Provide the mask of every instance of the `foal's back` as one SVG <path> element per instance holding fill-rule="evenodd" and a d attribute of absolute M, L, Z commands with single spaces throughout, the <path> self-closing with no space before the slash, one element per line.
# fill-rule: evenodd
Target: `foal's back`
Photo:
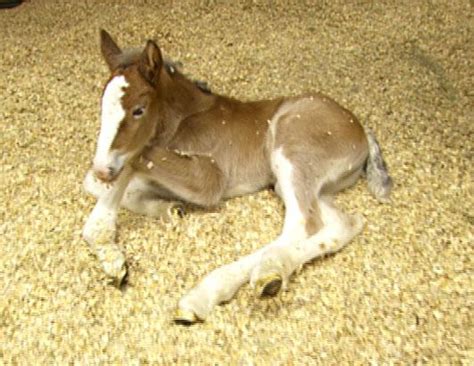
<path fill-rule="evenodd" d="M 269 123 L 282 103 L 282 99 L 267 100 L 254 102 L 243 102 L 226 97 L 216 96 L 214 102 L 210 108 L 205 111 L 194 114 L 182 121 L 174 137 L 169 144 L 170 149 L 177 150 L 190 155 L 210 155 L 226 177 L 228 185 L 223 197 L 230 197 L 257 191 L 274 183 L 274 179 L 269 162 L 269 152 L 268 135 Z"/>
<path fill-rule="evenodd" d="M 227 97 L 215 96 L 210 108 L 204 111 L 191 115 L 181 122 L 176 134 L 169 144 L 169 148 L 191 155 L 209 155 L 227 178 L 227 187 L 223 197 L 229 197 L 253 192 L 277 183 L 271 165 L 271 155 L 273 150 L 280 148 L 299 165 L 307 165 L 306 169 L 315 178 L 328 173 L 329 165 L 339 158 L 343 160 L 348 155 L 358 157 L 353 169 L 358 169 L 367 156 L 367 144 L 364 131 L 354 115 L 329 98 L 321 94 L 313 94 L 303 96 L 251 102 L 243 102 Z M 345 169 L 353 172 L 352 163 L 347 161 Z"/>

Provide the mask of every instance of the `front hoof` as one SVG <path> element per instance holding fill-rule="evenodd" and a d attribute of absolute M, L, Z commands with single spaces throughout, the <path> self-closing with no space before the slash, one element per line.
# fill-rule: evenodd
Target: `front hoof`
<path fill-rule="evenodd" d="M 259 297 L 271 297 L 276 296 L 279 292 L 282 286 L 283 282 L 281 275 L 274 273 L 270 273 L 258 279 L 255 283 L 255 291 Z"/>
<path fill-rule="evenodd" d="M 178 309 L 174 317 L 174 322 L 177 324 L 182 325 L 189 326 L 196 323 L 201 321 L 194 312 L 190 310 L 186 310 Z"/>
<path fill-rule="evenodd" d="M 126 264 L 125 257 L 118 247 L 114 244 L 109 244 L 107 245 L 103 245 L 96 247 L 96 254 L 101 264 L 105 274 L 112 279 L 113 283 L 119 288 L 127 274 L 127 268 Z"/>

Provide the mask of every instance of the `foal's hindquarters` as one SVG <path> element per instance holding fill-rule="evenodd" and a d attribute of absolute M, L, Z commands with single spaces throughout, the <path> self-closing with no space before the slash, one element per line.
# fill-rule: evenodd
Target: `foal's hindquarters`
<path fill-rule="evenodd" d="M 183 323 L 190 323 L 205 319 L 215 305 L 230 300 L 241 285 L 249 281 L 259 295 L 276 295 L 281 287 L 285 288 L 291 274 L 300 266 L 318 256 L 338 251 L 363 229 L 363 220 L 361 215 L 349 215 L 336 208 L 332 202 L 332 195 L 354 183 L 361 174 L 366 162 L 370 165 L 377 156 L 369 156 L 369 144 L 377 144 L 375 139 L 368 139 L 362 127 L 352 114 L 324 96 L 316 95 L 285 100 L 270 120 L 266 138 L 270 166 L 275 178 L 275 187 L 285 206 L 285 218 L 282 232 L 280 236 L 256 252 L 215 270 L 208 275 L 180 301 L 176 320 Z M 381 199 L 388 196 L 391 182 L 383 167 L 374 167 L 374 177 L 384 173 L 387 179 L 374 179 L 369 184 Z M 373 187 L 383 181 L 387 187 Z"/>

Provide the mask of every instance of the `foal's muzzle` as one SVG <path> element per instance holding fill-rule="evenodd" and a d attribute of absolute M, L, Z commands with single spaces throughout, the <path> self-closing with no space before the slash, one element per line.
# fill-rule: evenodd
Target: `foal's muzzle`
<path fill-rule="evenodd" d="M 114 181 L 120 174 L 123 169 L 125 164 L 127 160 L 127 156 L 116 151 L 112 151 L 104 156 L 96 155 L 93 162 L 92 166 L 92 170 L 96 178 L 105 183 L 110 183 Z"/>
<path fill-rule="evenodd" d="M 101 181 L 105 183 L 110 183 L 114 181 L 119 175 L 121 171 L 121 170 L 114 169 L 113 167 L 107 167 L 105 168 L 93 168 L 93 172 L 95 177 Z"/>

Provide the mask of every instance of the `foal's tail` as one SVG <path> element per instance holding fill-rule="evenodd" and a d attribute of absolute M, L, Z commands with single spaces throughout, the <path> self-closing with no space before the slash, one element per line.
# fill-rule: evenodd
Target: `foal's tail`
<path fill-rule="evenodd" d="M 388 202 L 393 184 L 392 178 L 389 176 L 387 167 L 382 155 L 382 153 L 378 142 L 375 137 L 374 133 L 367 128 L 366 132 L 369 148 L 369 155 L 367 160 L 366 169 L 369 190 L 380 202 Z"/>

